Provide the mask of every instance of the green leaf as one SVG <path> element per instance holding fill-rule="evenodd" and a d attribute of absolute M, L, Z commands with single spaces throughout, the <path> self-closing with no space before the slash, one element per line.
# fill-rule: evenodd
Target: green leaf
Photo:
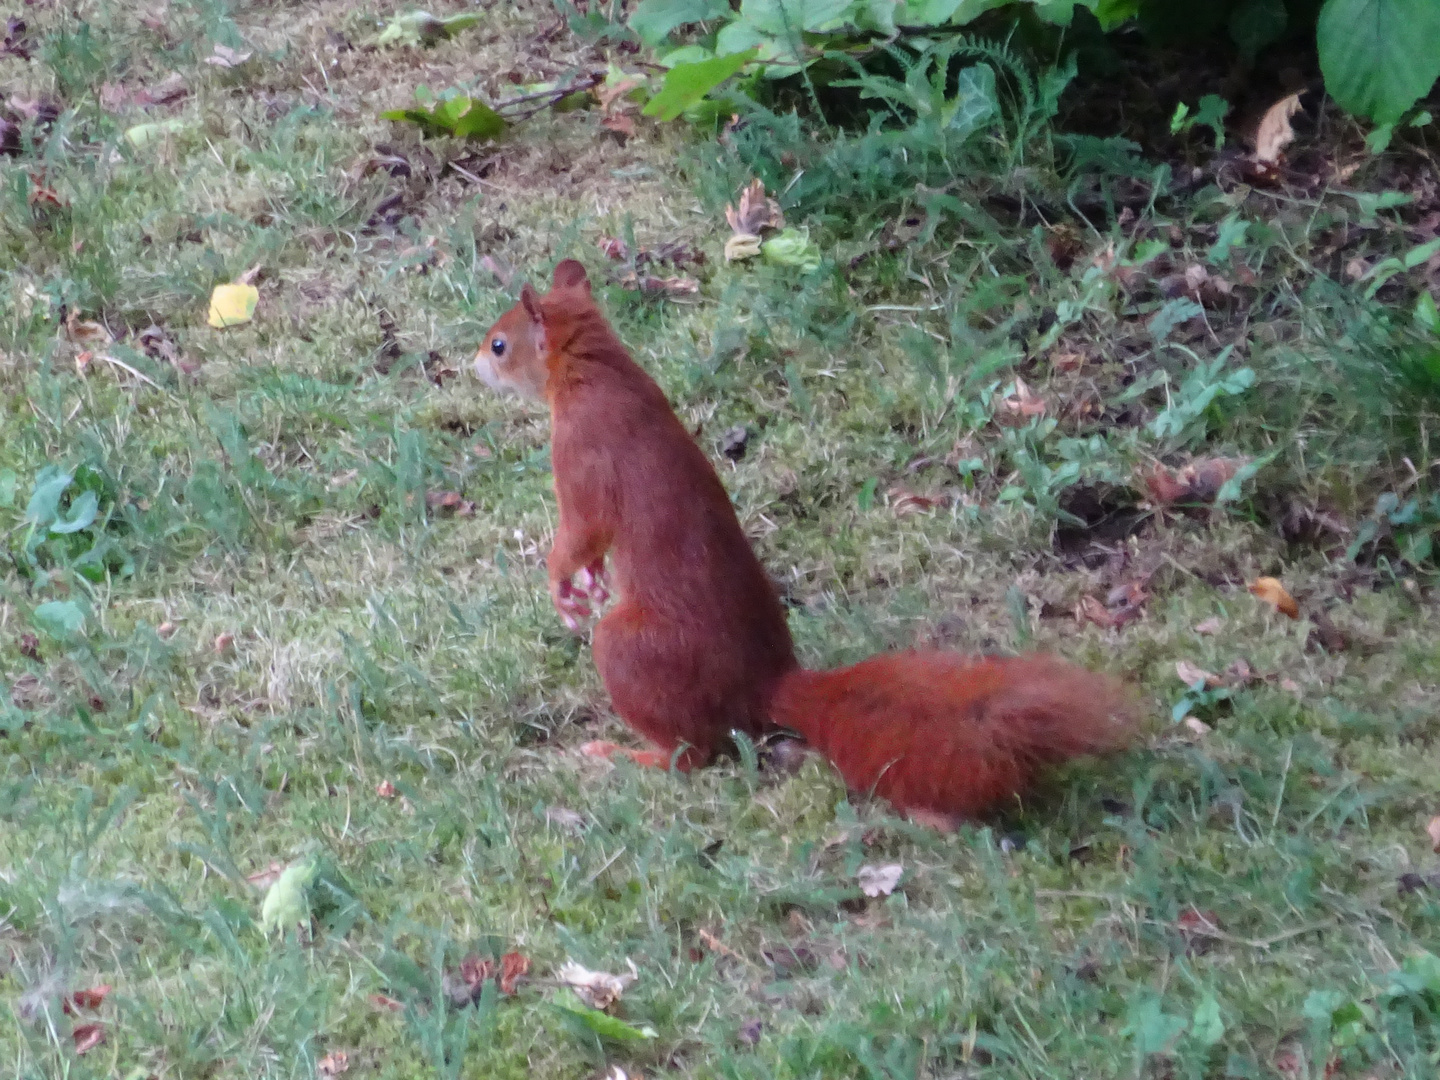
<path fill-rule="evenodd" d="M 656 117 L 665 122 L 672 121 L 686 109 L 698 103 L 706 94 L 737 73 L 756 57 L 758 50 L 751 49 L 744 52 L 715 57 L 697 62 L 677 64 L 666 73 L 661 89 L 643 108 L 644 115 Z"/>
<path fill-rule="evenodd" d="M 1232 249 L 1240 248 L 1245 245 L 1249 222 L 1234 213 L 1223 220 L 1218 228 L 1216 241 L 1207 252 L 1207 260 L 1213 264 L 1221 264 L 1231 255 Z"/>
<path fill-rule="evenodd" d="M 86 528 L 94 522 L 98 509 L 98 497 L 94 491 L 85 491 L 72 502 L 69 517 L 56 520 L 50 527 L 51 532 L 57 534 L 71 534 Z"/>
<path fill-rule="evenodd" d="M 1344 109 L 1382 124 L 1393 124 L 1440 79 L 1440 4 L 1433 0 L 1326 0 L 1319 15 L 1317 35 L 1320 63 L 1328 92 Z"/>
<path fill-rule="evenodd" d="M 1422 291 L 1419 296 L 1412 314 L 1412 318 L 1417 326 L 1434 334 L 1440 334 L 1440 313 L 1433 295 L 1428 291 Z"/>
<path fill-rule="evenodd" d="M 646 45 L 653 48 L 659 46 L 676 27 L 692 23 L 697 23 L 732 14 L 727 0 L 642 0 L 628 20 L 628 25 Z"/>
<path fill-rule="evenodd" d="M 305 920 L 309 916 L 308 891 L 315 878 L 317 868 L 312 860 L 288 866 L 270 887 L 262 903 L 261 914 L 261 931 L 267 933 L 272 929 L 286 930 Z"/>
<path fill-rule="evenodd" d="M 1280 38 L 1288 27 L 1288 15 L 1284 0 L 1245 0 L 1232 10 L 1229 22 L 1230 35 L 1247 63 L 1252 63 L 1260 51 Z"/>
<path fill-rule="evenodd" d="M 861 29 L 871 31 L 887 37 L 894 37 L 898 31 L 896 20 L 897 6 L 895 0 L 859 0 L 853 16 L 855 24 Z"/>
<path fill-rule="evenodd" d="M 1147 996 L 1139 1001 L 1132 1003 L 1127 1014 L 1127 1023 L 1121 1034 L 1133 1038 L 1137 1056 L 1144 1057 L 1165 1051 L 1177 1036 L 1185 1030 L 1187 1024 L 1184 1018 L 1165 1013 L 1162 1009 L 1160 999 L 1155 996 Z"/>
<path fill-rule="evenodd" d="M 37 474 L 34 488 L 25 513 L 26 522 L 37 527 L 46 527 L 56 520 L 59 514 L 60 499 L 73 480 L 73 473 L 52 465 L 47 465 Z"/>
<path fill-rule="evenodd" d="M 416 94 L 417 99 L 436 102 L 431 107 L 390 110 L 380 113 L 381 118 L 416 124 L 427 135 L 445 134 L 464 139 L 497 139 L 508 126 L 504 118 L 482 101 L 453 91 L 448 91 L 437 101 L 426 89 L 422 98 L 421 88 L 417 87 Z"/>
<path fill-rule="evenodd" d="M 602 1038 L 617 1042 L 640 1042 L 658 1037 L 655 1030 L 647 1026 L 638 1028 L 608 1014 L 585 1005 L 570 987 L 562 987 L 551 1000 L 551 1005 L 563 1014 L 578 1021 L 587 1029 Z"/>
<path fill-rule="evenodd" d="M 70 642 L 78 639 L 83 635 L 85 623 L 85 612 L 75 601 L 64 601 L 52 601 L 39 605 L 32 614 L 32 623 L 39 629 L 55 640 L 63 642 Z"/>
<path fill-rule="evenodd" d="M 1226 1030 L 1221 1014 L 1219 1002 L 1213 994 L 1207 994 L 1196 1006 L 1191 1023 L 1191 1034 L 1198 1042 L 1207 1047 L 1212 1046 L 1219 1042 Z"/>
<path fill-rule="evenodd" d="M 1195 301 L 1183 297 L 1167 301 L 1150 320 L 1148 327 L 1152 335 L 1158 343 L 1167 339 L 1176 327 L 1204 313 L 1203 307 Z"/>
<path fill-rule="evenodd" d="M 853 5 L 853 0 L 743 0 L 738 20 L 765 34 L 787 37 L 803 32 L 813 33 L 831 29 L 843 22 Z"/>
<path fill-rule="evenodd" d="M 1099 0 L 1095 7 L 1095 14 L 1103 29 L 1107 31 L 1134 17 L 1138 14 L 1140 6 L 1140 0 Z"/>
<path fill-rule="evenodd" d="M 997 100 L 994 71 L 989 65 L 981 63 L 961 70 L 957 78 L 956 94 L 946 104 L 946 127 L 967 136 L 997 112 Z"/>
<path fill-rule="evenodd" d="M 479 15 L 472 13 L 459 14 L 442 19 L 424 11 L 414 11 L 396 15 L 376 39 L 376 44 L 380 46 L 399 45 L 430 46 L 478 23 Z"/>

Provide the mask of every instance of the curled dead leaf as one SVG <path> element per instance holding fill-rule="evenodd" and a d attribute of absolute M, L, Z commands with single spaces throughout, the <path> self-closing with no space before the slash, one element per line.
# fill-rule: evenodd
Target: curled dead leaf
<path fill-rule="evenodd" d="M 106 1031 L 104 1025 L 99 1023 L 88 1023 L 75 1026 L 72 1031 L 75 1055 L 83 1055 L 101 1045 L 106 1040 Z"/>
<path fill-rule="evenodd" d="M 724 257 L 726 261 L 740 261 L 758 257 L 761 255 L 762 237 L 749 233 L 736 233 L 727 240 L 724 249 Z"/>
<path fill-rule="evenodd" d="M 1296 93 L 1284 97 L 1268 108 L 1261 118 L 1255 136 L 1254 160 L 1262 164 L 1273 164 L 1279 161 L 1282 151 L 1296 138 L 1289 119 L 1300 110 L 1300 94 Z"/>
<path fill-rule="evenodd" d="M 331 1077 L 338 1076 L 346 1072 L 349 1067 L 348 1053 L 336 1050 L 326 1055 L 318 1061 L 316 1065 L 317 1073 L 323 1077 Z"/>
<path fill-rule="evenodd" d="M 1291 619 L 1299 619 L 1299 605 L 1276 577 L 1259 577 L 1246 587 L 1254 595 Z"/>
<path fill-rule="evenodd" d="M 507 995 L 514 995 L 517 991 L 519 981 L 529 973 L 530 967 L 529 958 L 518 952 L 512 951 L 501 956 L 498 986 L 501 993 Z"/>
<path fill-rule="evenodd" d="M 224 654 L 233 646 L 235 638 L 235 634 L 228 632 L 224 632 L 215 637 L 212 647 L 214 652 L 218 654 Z"/>
<path fill-rule="evenodd" d="M 1434 852 L 1440 855 L 1440 816 L 1436 816 L 1431 819 L 1427 826 L 1427 833 L 1432 842 Z"/>
<path fill-rule="evenodd" d="M 626 961 L 630 968 L 630 973 L 620 975 L 590 970 L 572 961 L 568 961 L 556 971 L 556 979 L 572 988 L 585 1004 L 596 1009 L 606 1009 L 618 999 L 630 985 L 638 979 L 638 973 L 632 961 Z"/>
<path fill-rule="evenodd" d="M 756 178 L 741 192 L 738 209 L 727 204 L 725 211 L 726 220 L 734 233 L 757 235 L 768 229 L 778 230 L 784 227 L 783 214 L 777 201 L 766 195 L 763 182 Z"/>
<path fill-rule="evenodd" d="M 114 338 L 105 326 L 98 322 L 80 319 L 72 309 L 65 320 L 67 333 L 71 341 L 93 348 L 102 348 L 112 343 Z"/>
<path fill-rule="evenodd" d="M 887 501 L 893 513 L 899 517 L 905 517 L 926 512 L 945 503 L 948 499 L 942 495 L 929 495 L 916 492 L 901 485 L 895 485 L 886 490 Z"/>
<path fill-rule="evenodd" d="M 398 794 L 396 788 L 390 780 L 386 779 L 378 783 L 375 790 L 378 797 L 388 800 L 394 799 Z"/>
<path fill-rule="evenodd" d="M 626 261 L 629 256 L 628 246 L 624 240 L 611 236 L 602 236 L 597 243 L 598 248 L 605 257 L 613 261 Z"/>
<path fill-rule="evenodd" d="M 1232 479 L 1246 462 L 1236 458 L 1206 458 L 1196 460 L 1174 471 L 1157 462 L 1148 472 L 1141 472 L 1141 479 L 1152 502 L 1159 507 L 1165 507 L 1178 503 L 1211 503 L 1227 482 Z"/>
<path fill-rule="evenodd" d="M 866 865 L 859 868 L 857 880 L 862 892 L 869 897 L 889 896 L 898 884 L 903 873 L 903 866 L 899 864 L 887 864 L 880 866 Z"/>
<path fill-rule="evenodd" d="M 76 991 L 62 1002 L 63 1011 L 71 1015 L 75 1009 L 94 1010 L 100 1008 L 112 988 L 109 984 L 103 984 L 95 987 Z"/>
<path fill-rule="evenodd" d="M 1175 669 L 1178 677 L 1188 687 L 1192 687 L 1201 682 L 1205 689 L 1212 689 L 1223 685 L 1224 681 L 1220 677 L 1185 660 L 1176 661 Z"/>
<path fill-rule="evenodd" d="M 1046 401 L 1034 392 L 1023 379 L 1016 377 L 1013 384 L 1001 399 L 1002 408 L 1014 417 L 1027 419 L 1044 415 L 1048 407 Z"/>

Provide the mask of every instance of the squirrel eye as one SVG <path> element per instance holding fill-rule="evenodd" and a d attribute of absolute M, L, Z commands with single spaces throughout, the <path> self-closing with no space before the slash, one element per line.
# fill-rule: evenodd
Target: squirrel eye
<path fill-rule="evenodd" d="M 504 355 L 506 348 L 506 342 L 504 338 L 496 337 L 491 341 L 491 349 L 493 354 L 498 357 Z"/>

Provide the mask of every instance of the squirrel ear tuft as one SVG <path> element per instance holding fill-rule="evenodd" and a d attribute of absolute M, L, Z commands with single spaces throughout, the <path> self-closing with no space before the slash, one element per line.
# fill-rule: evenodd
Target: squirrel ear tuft
<path fill-rule="evenodd" d="M 527 282 L 522 287 L 520 298 L 521 304 L 534 323 L 539 324 L 543 322 L 543 317 L 540 305 L 540 297 L 532 285 Z"/>
<path fill-rule="evenodd" d="M 554 271 L 552 287 L 556 289 L 582 289 L 587 295 L 590 291 L 590 285 L 586 271 L 583 265 L 574 259 L 566 259 L 557 264 Z"/>

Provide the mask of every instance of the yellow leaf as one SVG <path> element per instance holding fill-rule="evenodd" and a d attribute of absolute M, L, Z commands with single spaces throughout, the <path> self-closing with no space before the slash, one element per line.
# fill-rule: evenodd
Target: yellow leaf
<path fill-rule="evenodd" d="M 1260 599 L 1268 603 L 1281 613 L 1292 619 L 1299 619 L 1299 611 L 1297 603 L 1278 579 L 1271 577 L 1260 577 L 1248 585 L 1249 591 Z"/>
<path fill-rule="evenodd" d="M 1261 118 L 1255 138 L 1255 160 L 1266 165 L 1278 162 L 1282 150 L 1295 138 L 1289 118 L 1301 109 L 1300 95 L 1296 93 L 1283 98 L 1270 107 Z"/>
<path fill-rule="evenodd" d="M 216 329 L 245 323 L 252 319 L 258 300 L 258 290 L 252 285 L 232 283 L 216 287 L 211 295 L 208 324 Z"/>

